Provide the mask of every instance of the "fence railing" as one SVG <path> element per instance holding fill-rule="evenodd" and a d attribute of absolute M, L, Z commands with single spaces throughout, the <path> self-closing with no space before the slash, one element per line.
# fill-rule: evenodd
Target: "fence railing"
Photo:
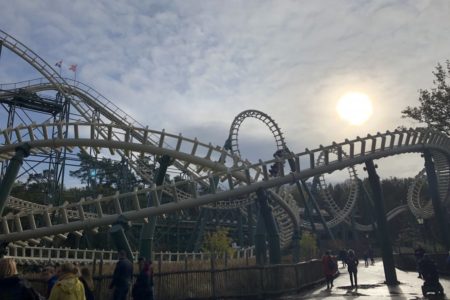
<path fill-rule="evenodd" d="M 199 261 L 209 261 L 211 258 L 211 254 L 207 252 L 160 252 L 158 253 L 154 253 L 154 261 L 175 262 L 181 262 L 186 260 Z M 247 248 L 236 249 L 233 254 L 228 257 L 230 259 L 235 259 L 250 258 L 255 257 L 255 247 L 251 247 Z"/>
<path fill-rule="evenodd" d="M 275 295 L 284 293 L 297 291 L 309 285 L 316 283 L 324 278 L 321 261 L 317 260 L 294 264 L 266 266 L 257 266 L 241 267 L 217 269 L 213 268 L 209 270 L 191 270 L 156 274 L 154 290 L 157 298 L 162 299 L 174 300 L 191 298 L 200 299 L 255 297 L 263 299 L 271 295 Z"/>
<path fill-rule="evenodd" d="M 23 247 L 11 246 L 7 248 L 6 257 L 14 258 L 18 264 L 34 264 L 70 262 L 85 264 L 93 263 L 94 259 L 101 260 L 105 263 L 113 263 L 117 261 L 117 251 L 109 250 L 98 250 L 76 249 L 68 248 L 34 247 Z M 136 251 L 133 255 L 138 255 Z"/>
<path fill-rule="evenodd" d="M 254 266 L 227 268 L 215 268 L 213 262 L 210 269 L 204 270 L 190 270 L 170 272 L 159 272 L 155 269 L 154 280 L 154 291 L 155 299 L 175 300 L 188 299 L 211 299 L 234 298 L 254 298 L 264 299 L 268 297 L 290 292 L 295 292 L 319 282 L 324 279 L 321 260 L 313 260 L 294 264 L 287 264 L 267 266 Z M 111 276 L 94 276 L 96 299 L 110 299 L 113 291 L 108 288 L 111 281 Z M 37 279 L 31 279 L 32 286 L 41 292 L 45 291 L 46 281 Z"/>
<path fill-rule="evenodd" d="M 99 261 L 103 259 L 103 263 L 113 263 L 117 261 L 117 252 L 113 250 L 92 250 L 82 249 L 62 248 L 28 247 L 8 246 L 6 257 L 14 258 L 19 264 L 35 264 L 69 262 L 73 262 L 85 264 L 93 263 L 94 259 Z M 170 262 L 195 261 L 209 261 L 211 257 L 210 253 L 196 252 L 158 252 L 154 254 L 154 261 Z M 254 247 L 238 249 L 228 259 L 232 259 L 251 258 L 255 256 Z M 132 254 L 137 258 L 139 254 L 137 251 Z"/>

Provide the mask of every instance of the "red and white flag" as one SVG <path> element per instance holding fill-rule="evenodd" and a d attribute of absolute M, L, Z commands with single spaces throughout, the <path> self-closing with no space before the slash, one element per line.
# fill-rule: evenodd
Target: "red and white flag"
<path fill-rule="evenodd" d="M 69 70 L 73 71 L 74 72 L 78 71 L 77 70 L 77 64 L 72 64 L 71 66 L 70 64 Z"/>
<path fill-rule="evenodd" d="M 62 66 L 63 60 L 61 60 L 56 63 L 55 64 L 56 67 L 61 68 Z"/>

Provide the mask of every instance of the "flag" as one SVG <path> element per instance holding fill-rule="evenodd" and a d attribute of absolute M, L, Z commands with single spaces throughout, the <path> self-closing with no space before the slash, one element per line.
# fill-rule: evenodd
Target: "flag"
<path fill-rule="evenodd" d="M 63 60 L 61 60 L 56 63 L 55 64 L 56 67 L 61 68 L 62 66 Z"/>
<path fill-rule="evenodd" d="M 77 64 L 72 64 L 71 66 L 70 64 L 69 70 L 73 71 L 74 72 L 78 71 L 77 70 Z"/>

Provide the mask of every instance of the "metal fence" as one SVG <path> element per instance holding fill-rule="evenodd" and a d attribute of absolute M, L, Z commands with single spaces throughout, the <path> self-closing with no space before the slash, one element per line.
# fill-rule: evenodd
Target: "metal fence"
<path fill-rule="evenodd" d="M 269 297 L 291 292 L 295 292 L 323 280 L 324 278 L 321 260 L 313 260 L 294 264 L 287 264 L 267 266 L 252 266 L 228 268 L 215 268 L 213 261 L 209 270 L 188 270 L 169 272 L 154 272 L 154 291 L 155 299 L 173 300 L 190 299 L 212 299 L 235 298 L 256 298 L 265 299 Z M 111 299 L 113 291 L 108 288 L 111 281 L 111 276 L 94 276 L 96 299 Z M 30 279 L 32 286 L 45 295 L 46 282 L 42 280 Z"/>

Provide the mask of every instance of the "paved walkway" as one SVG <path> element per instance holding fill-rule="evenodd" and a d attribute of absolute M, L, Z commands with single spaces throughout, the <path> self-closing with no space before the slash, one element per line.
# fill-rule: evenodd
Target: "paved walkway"
<path fill-rule="evenodd" d="M 364 267 L 364 262 L 360 261 L 358 272 L 358 291 L 350 289 L 350 281 L 347 269 L 339 268 L 340 274 L 334 281 L 334 286 L 331 290 L 327 290 L 325 284 L 315 287 L 309 291 L 305 291 L 295 295 L 283 296 L 278 299 L 282 300 L 315 299 L 331 298 L 334 299 L 354 299 L 358 298 L 369 299 L 396 299 L 413 300 L 423 299 L 421 289 L 423 281 L 417 277 L 417 272 L 405 272 L 397 269 L 397 278 L 400 283 L 398 286 L 388 286 L 383 283 L 385 279 L 384 274 L 383 265 L 381 261 L 376 262 L 374 266 Z M 441 278 L 440 281 L 444 288 L 444 292 L 450 296 L 450 278 Z M 433 296 L 431 299 L 450 299 L 445 295 L 440 297 Z"/>

